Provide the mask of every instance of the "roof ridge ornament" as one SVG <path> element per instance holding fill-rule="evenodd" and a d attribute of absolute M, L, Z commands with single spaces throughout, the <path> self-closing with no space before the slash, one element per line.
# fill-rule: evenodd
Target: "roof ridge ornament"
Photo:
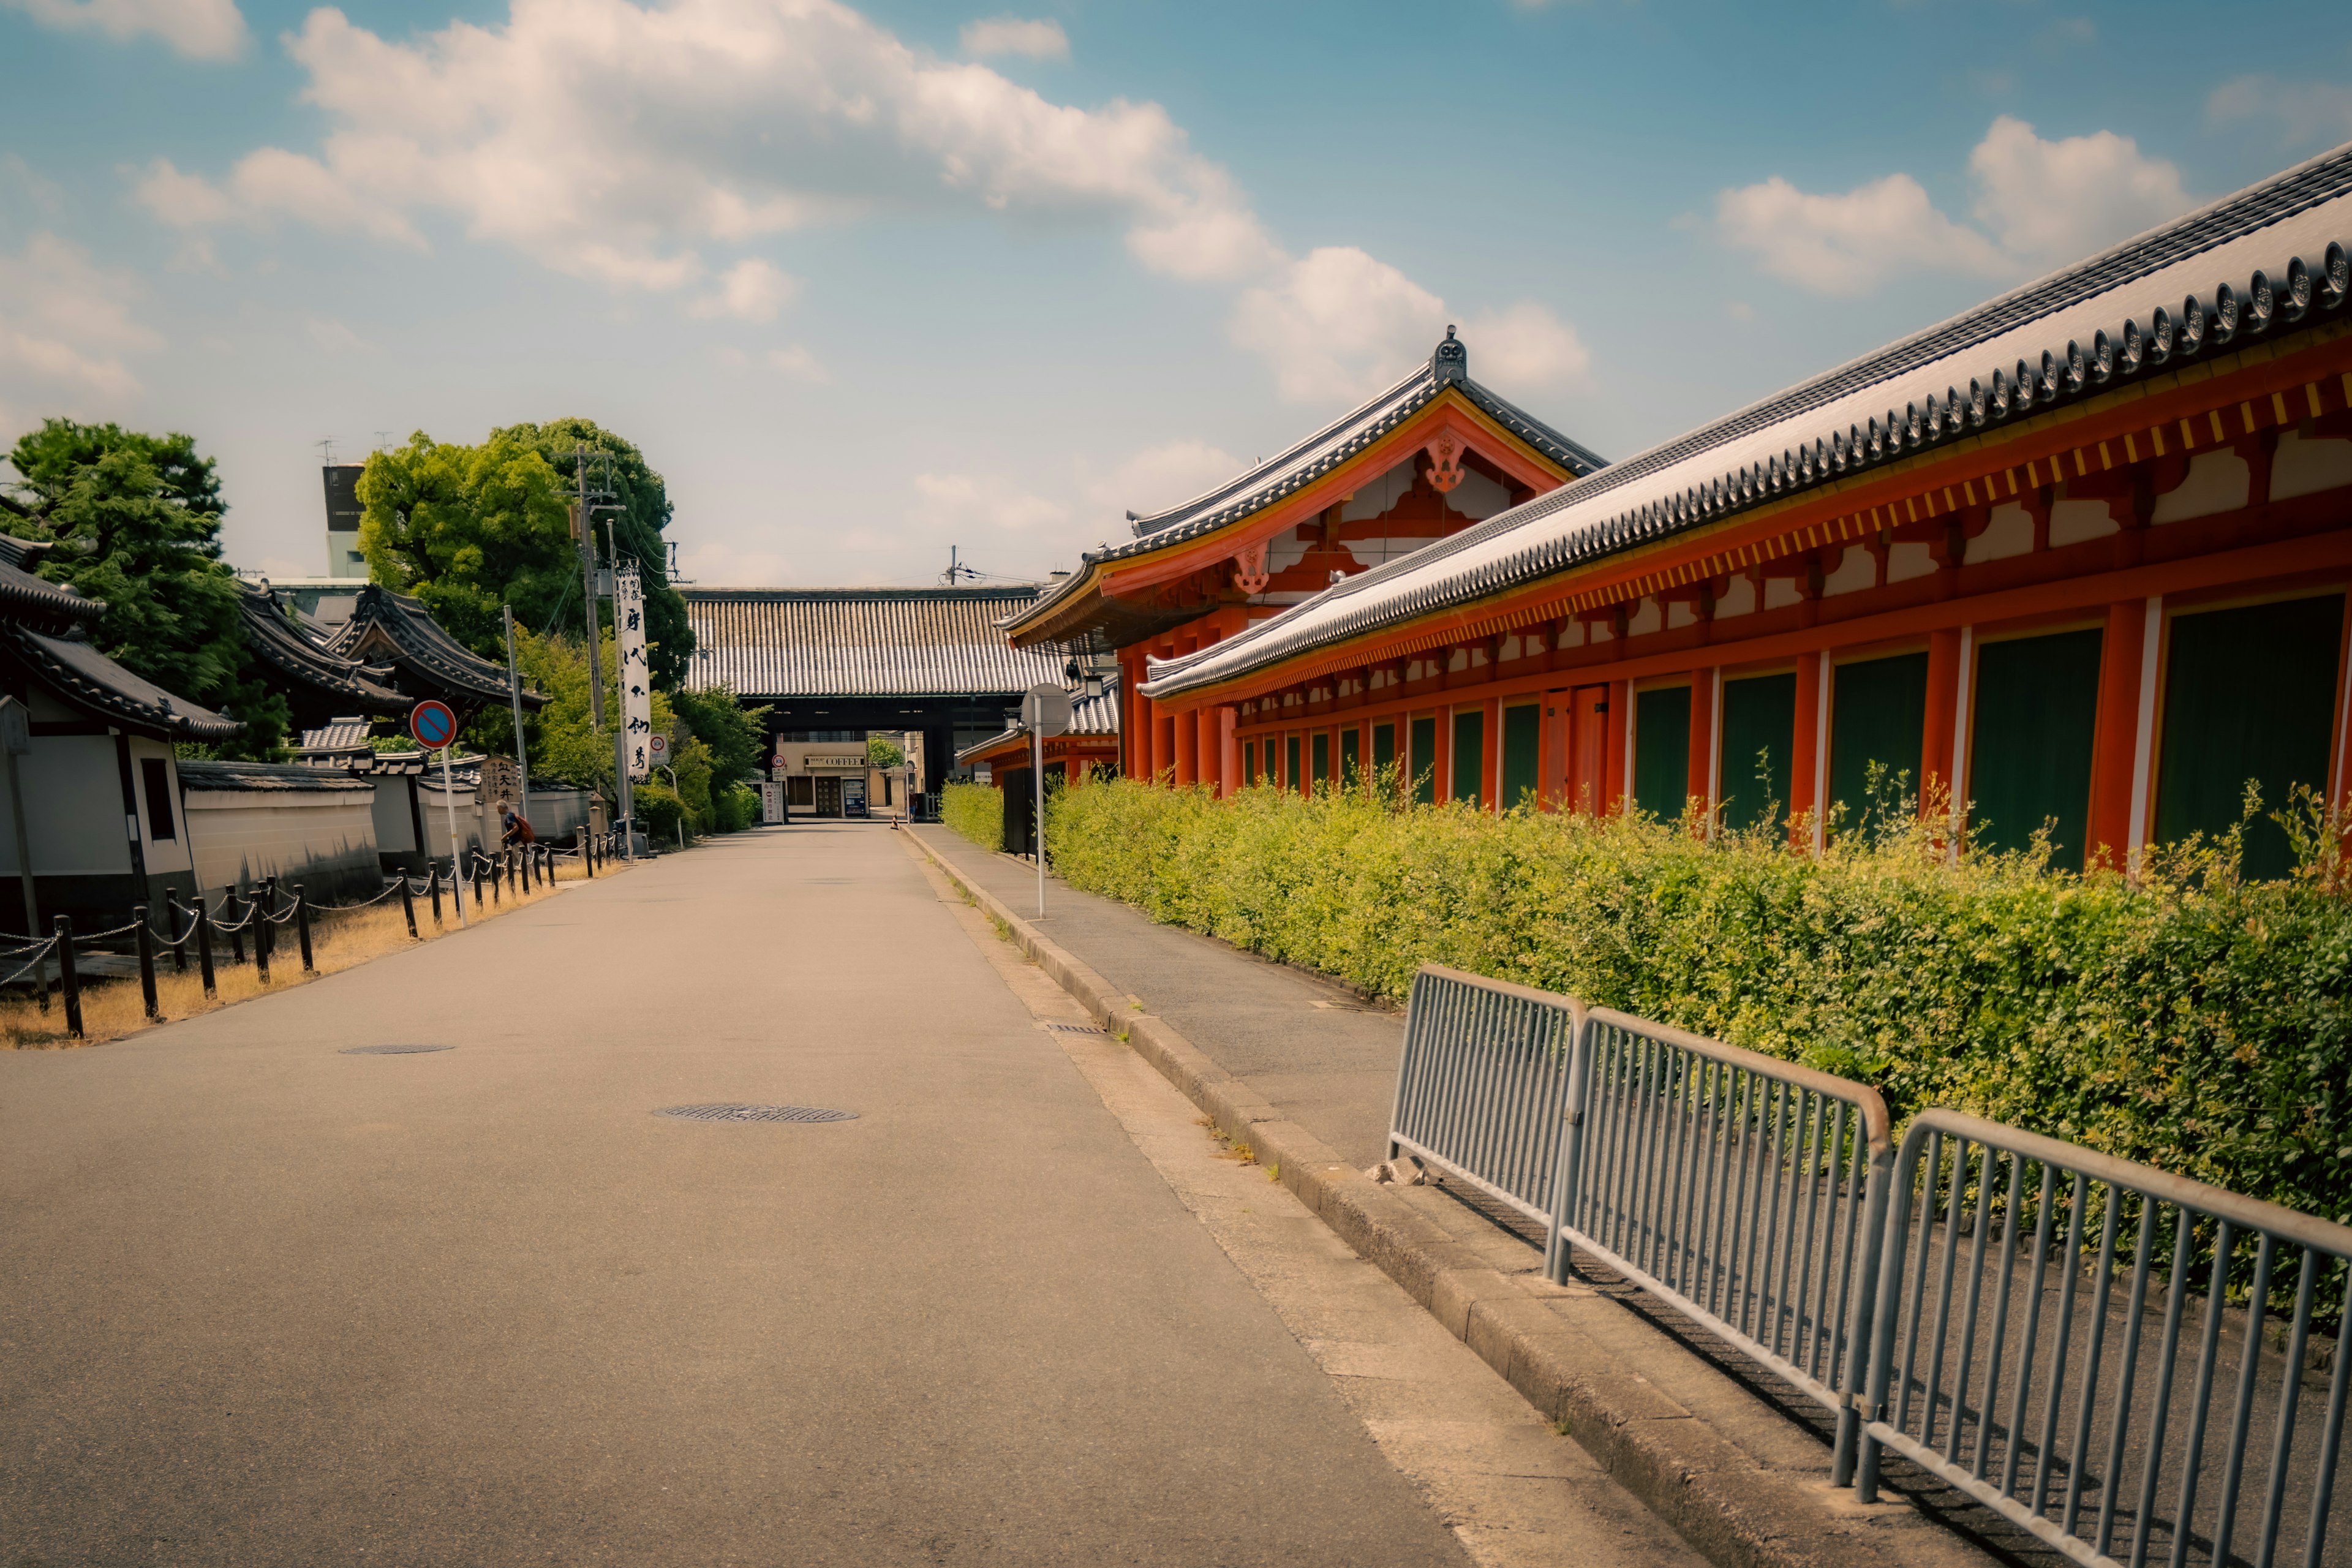
<path fill-rule="evenodd" d="M 1457 338 L 1455 325 L 1448 323 L 1444 339 L 1436 347 L 1433 353 L 1431 363 L 1434 381 L 1440 386 L 1461 383 L 1467 380 L 1466 346 Z"/>

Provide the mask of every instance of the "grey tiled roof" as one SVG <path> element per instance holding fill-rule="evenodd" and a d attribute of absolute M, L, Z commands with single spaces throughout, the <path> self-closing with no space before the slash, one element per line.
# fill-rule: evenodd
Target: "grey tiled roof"
<path fill-rule="evenodd" d="M 0 616 L 55 632 L 64 632 L 105 612 L 105 603 L 89 599 L 75 591 L 40 578 L 8 559 L 0 559 Z M 37 559 L 37 552 L 0 552 L 0 555 L 27 560 Z"/>
<path fill-rule="evenodd" d="M 1200 536 L 1254 513 L 1316 482 L 1391 433 L 1453 384 L 1475 406 L 1530 447 L 1580 479 L 1603 468 L 1607 461 L 1468 377 L 1466 350 L 1449 327 L 1447 339 L 1427 361 L 1388 388 L 1295 445 L 1185 503 L 1148 516 L 1131 517 L 1135 540 L 1082 553 L 1082 563 L 1119 560 Z M 1082 569 L 1056 586 L 1038 605 L 1042 610 L 1080 592 L 1087 577 Z"/>
<path fill-rule="evenodd" d="M 1072 723 L 1067 733 L 1085 736 L 1115 737 L 1120 733 L 1119 676 L 1114 672 L 1105 674 L 1103 692 L 1090 699 L 1072 691 Z M 959 750 L 955 756 L 958 762 L 1003 745 L 1006 742 L 1028 736 L 1027 725 L 1018 722 L 987 740 Z"/>
<path fill-rule="evenodd" d="M 233 737 L 244 728 L 242 723 L 169 693 L 129 670 L 84 641 L 46 635 L 21 624 L 0 630 L 11 652 L 36 676 L 74 704 L 142 732 L 179 740 L 215 743 Z"/>
<path fill-rule="evenodd" d="M 371 630 L 380 630 L 389 648 L 384 657 L 394 668 L 396 680 L 411 699 L 436 697 L 464 707 L 509 700 L 508 677 L 503 666 L 480 658 L 452 637 L 418 600 L 373 583 L 360 591 L 350 619 L 331 633 L 325 645 L 330 652 L 349 657 L 366 647 Z M 520 696 L 524 708 L 537 710 L 547 701 L 543 696 L 526 688 Z"/>
<path fill-rule="evenodd" d="M 207 760 L 182 760 L 177 766 L 184 789 L 205 792 L 371 792 L 373 786 L 365 780 L 344 773 L 293 763 L 271 763 Z"/>
<path fill-rule="evenodd" d="M 1208 650 L 1154 664 L 1146 693 L 1161 698 L 1239 677 L 1312 650 L 1475 601 L 1996 427 L 2032 410 L 2095 394 L 2217 349 L 2341 310 L 2351 284 L 2343 242 L 2352 238 L 2352 146 L 2310 161 L 2205 208 L 1567 486 L 1338 584 Z"/>
<path fill-rule="evenodd" d="M 266 584 L 239 584 L 247 642 L 257 658 L 272 668 L 278 680 L 294 680 L 316 689 L 329 699 L 349 702 L 367 711 L 383 713 L 405 712 L 412 700 L 383 683 L 389 671 L 368 666 L 331 650 L 302 626 L 289 619 Z"/>
<path fill-rule="evenodd" d="M 1002 618 L 1027 608 L 1038 596 L 1034 588 L 682 588 L 695 642 L 687 682 L 693 687 L 727 686 L 741 698 L 1013 696 L 1040 682 L 1063 679 L 1065 658 L 1059 652 L 1013 649 L 997 625 Z"/>

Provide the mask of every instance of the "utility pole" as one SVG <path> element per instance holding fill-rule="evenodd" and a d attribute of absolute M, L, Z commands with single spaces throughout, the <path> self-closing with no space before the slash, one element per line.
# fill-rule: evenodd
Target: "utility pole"
<path fill-rule="evenodd" d="M 511 710 L 519 774 L 517 814 L 526 822 L 529 818 L 528 758 L 515 651 L 514 632 L 515 624 L 510 604 L 502 605 Z"/>
<path fill-rule="evenodd" d="M 593 727 L 600 731 L 604 725 L 597 594 L 595 590 L 593 530 L 590 519 L 585 481 L 585 444 L 575 443 L 576 499 L 574 503 L 573 524 L 582 563 Z"/>
<path fill-rule="evenodd" d="M 627 694 L 624 689 L 628 677 L 620 646 L 622 602 L 616 522 L 607 514 L 607 552 L 614 576 L 616 626 L 616 710 L 614 730 L 617 818 L 622 828 L 623 859 L 634 860 L 634 791 L 627 754 Z"/>

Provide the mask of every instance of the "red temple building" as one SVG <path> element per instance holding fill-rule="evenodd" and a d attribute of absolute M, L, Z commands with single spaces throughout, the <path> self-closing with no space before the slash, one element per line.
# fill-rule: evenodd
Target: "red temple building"
<path fill-rule="evenodd" d="M 1230 704 L 1188 710 L 1183 721 L 1137 694 L 1148 658 L 1193 656 L 1315 597 L 1333 583 L 1359 576 L 1601 468 L 1602 460 L 1468 377 L 1467 348 L 1451 328 L 1426 364 L 1312 436 L 1188 503 L 1145 518 L 1130 515 L 1135 539 L 1085 554 L 1080 569 L 1003 624 L 1015 646 L 1116 651 L 1123 678 L 1122 770 L 1141 777 L 1165 773 L 1181 784 L 1239 775 L 1218 760 L 1232 748 L 1235 711 Z"/>
<path fill-rule="evenodd" d="M 2273 810 L 2296 784 L 2346 795 L 2347 585 L 2352 579 L 2351 148 L 2344 148 L 1670 441 L 1362 570 L 1263 621 L 1122 612 L 1154 653 L 1137 706 L 1155 720 L 1147 771 L 1231 789 L 1254 777 L 1303 789 L 1359 766 L 1402 769 L 1426 798 L 1681 814 L 1691 798 L 1733 826 L 1796 817 L 1816 841 L 1863 810 L 1873 777 L 1922 803 L 1967 802 L 1979 842 L 2015 847 L 2047 827 L 2060 865 L 2129 861 L 2144 846 L 2229 828 L 2251 779 Z M 2247 837 L 2247 870 L 2276 876 L 2290 863 L 2284 833 L 2264 819 Z M 1321 491 L 1255 514 L 1280 529 L 1330 504 Z M 1166 585 L 1187 557 L 1152 550 L 1150 533 L 1136 547 Z M 1115 592 L 1127 552 L 1111 552 L 1083 579 Z"/>

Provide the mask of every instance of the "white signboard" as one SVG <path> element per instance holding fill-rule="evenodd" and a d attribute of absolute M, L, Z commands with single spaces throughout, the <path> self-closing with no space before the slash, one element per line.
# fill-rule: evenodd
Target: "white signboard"
<path fill-rule="evenodd" d="M 761 784 L 762 810 L 761 821 L 766 825 L 784 822 L 784 799 L 785 786 L 780 783 L 764 780 Z"/>
<path fill-rule="evenodd" d="M 629 776 L 635 780 L 649 777 L 652 759 L 649 744 L 653 732 L 649 676 L 644 621 L 644 597 L 638 569 L 635 561 L 624 561 L 615 572 L 614 595 L 622 713 Z"/>

